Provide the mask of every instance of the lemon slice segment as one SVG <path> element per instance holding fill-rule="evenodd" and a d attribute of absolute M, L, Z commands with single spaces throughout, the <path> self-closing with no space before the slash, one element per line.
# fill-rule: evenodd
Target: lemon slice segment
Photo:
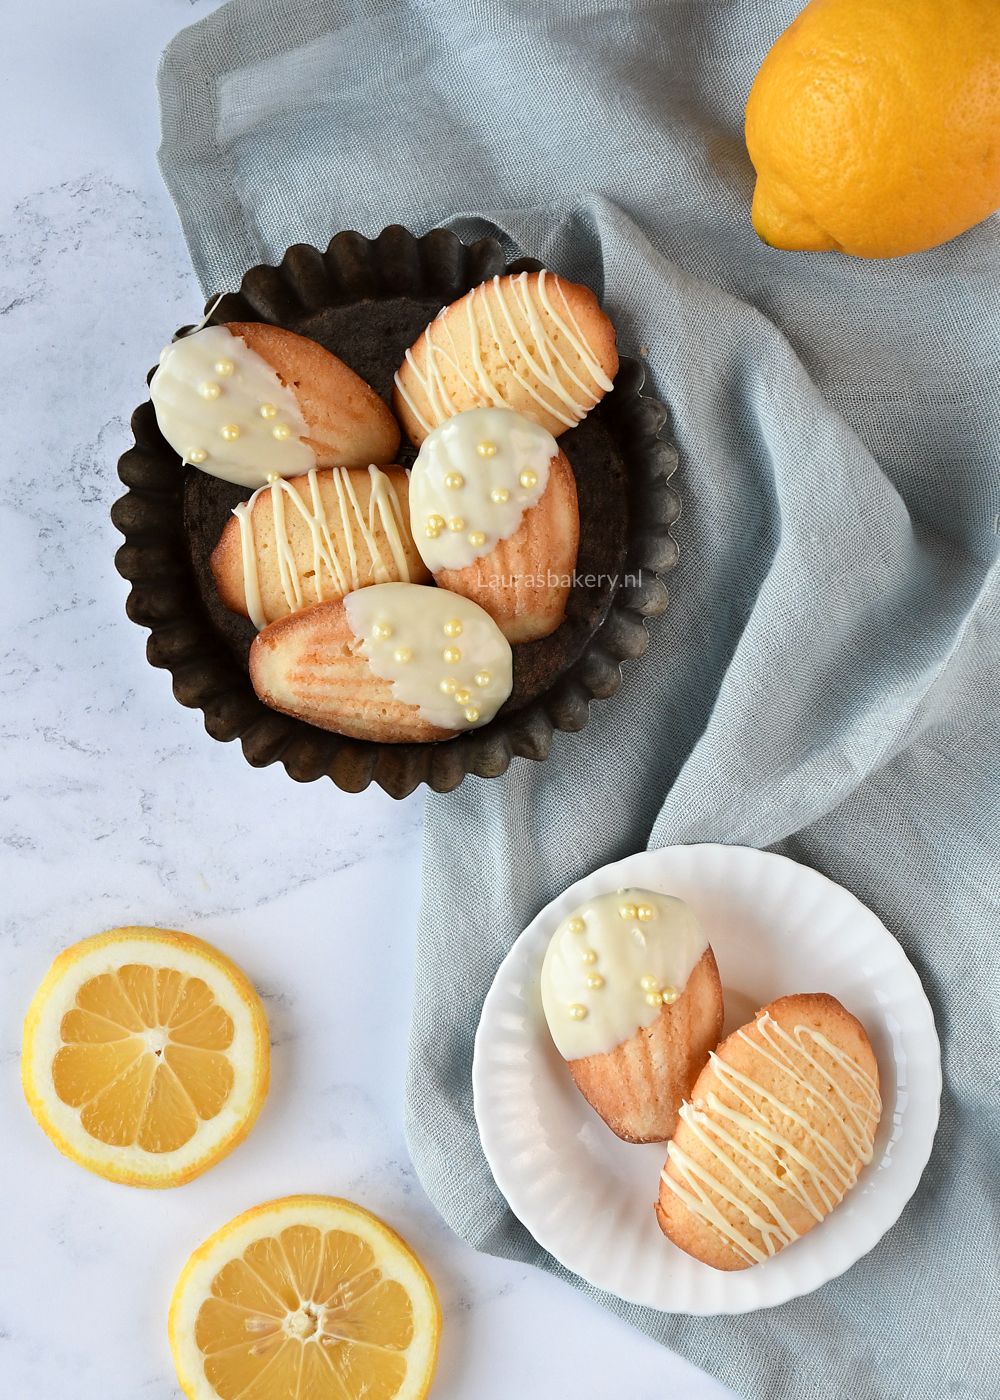
<path fill-rule="evenodd" d="M 170 1307 L 169 1336 L 180 1384 L 191 1400 L 412 1400 L 426 1396 L 435 1369 L 441 1313 L 433 1284 L 414 1253 L 388 1226 L 360 1207 L 335 1197 L 293 1196 L 257 1206 L 224 1226 L 194 1252 L 180 1276 Z"/>
<path fill-rule="evenodd" d="M 29 1007 L 25 1023 L 22 1057 L 22 1080 L 27 1101 L 39 1124 L 64 1154 L 101 1176 L 131 1185 L 165 1188 L 191 1180 L 223 1157 L 250 1131 L 266 1096 L 269 1074 L 269 1036 L 263 1006 L 248 979 L 228 958 L 200 939 L 170 930 L 129 927 L 82 940 L 58 955 Z"/>

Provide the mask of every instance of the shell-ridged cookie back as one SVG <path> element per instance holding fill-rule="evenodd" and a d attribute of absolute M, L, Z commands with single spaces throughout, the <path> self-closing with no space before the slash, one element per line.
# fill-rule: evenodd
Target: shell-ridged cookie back
<path fill-rule="evenodd" d="M 267 705 L 322 729 L 335 731 L 349 737 L 387 742 L 424 742 L 449 737 L 451 732 L 439 729 L 422 718 L 417 709 L 395 698 L 391 683 L 374 673 L 361 649 L 361 641 L 352 630 L 342 601 L 315 605 L 274 622 L 258 635 L 250 650 L 249 670 L 255 691 Z"/>
<path fill-rule="evenodd" d="M 309 430 L 308 445 L 314 450 L 317 467 L 362 467 L 394 462 L 399 444 L 399 428 L 391 412 L 375 391 L 340 359 L 313 340 L 272 324 L 253 322 L 233 322 L 226 327 L 266 361 L 294 393 Z"/>
<path fill-rule="evenodd" d="M 657 1019 L 611 1051 L 567 1062 L 577 1087 L 617 1136 L 632 1143 L 664 1142 L 674 1131 L 680 1106 L 721 1033 L 723 1018 L 723 995 L 717 965 L 711 948 L 707 948 L 693 969 L 677 1002 L 664 1004 Z"/>
<path fill-rule="evenodd" d="M 507 407 L 532 418 L 556 436 L 578 423 L 610 389 L 618 366 L 614 329 L 590 289 L 544 271 L 493 277 L 444 309 L 408 351 L 396 378 L 395 410 L 413 444 L 419 445 L 430 431 L 455 414 L 477 407 Z"/>
<path fill-rule="evenodd" d="M 251 616 L 248 588 L 257 592 L 261 625 L 323 600 L 334 601 L 356 588 L 393 580 L 424 582 L 430 576 L 417 551 L 409 527 L 408 478 L 401 467 L 357 469 L 332 468 L 276 483 L 257 492 L 248 505 L 249 522 L 235 513 L 226 524 L 210 562 L 221 600 L 230 610 Z"/>
<path fill-rule="evenodd" d="M 719 1269 L 736 1270 L 766 1259 L 810 1230 L 839 1203 L 870 1159 L 881 1108 L 876 1060 L 862 1025 L 834 998 L 821 993 L 779 998 L 722 1043 L 699 1076 L 668 1150 L 656 1213 L 663 1232 L 685 1252 Z"/>
<path fill-rule="evenodd" d="M 443 570 L 435 576 L 439 585 L 473 600 L 490 615 L 513 644 L 549 636 L 562 622 L 571 589 L 579 538 L 579 518 L 575 480 L 567 459 L 561 452 L 552 461 L 547 489 L 536 505 L 526 512 L 514 534 L 499 541 L 493 550 L 462 570 Z"/>

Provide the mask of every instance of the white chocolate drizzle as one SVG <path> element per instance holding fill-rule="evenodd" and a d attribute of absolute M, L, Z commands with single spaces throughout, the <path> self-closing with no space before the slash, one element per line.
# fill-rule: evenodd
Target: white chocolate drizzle
<path fill-rule="evenodd" d="M 557 928 L 546 951 L 541 973 L 541 994 L 544 1013 L 557 1049 L 566 1061 L 611 1051 L 656 1020 L 664 1004 L 670 1005 L 682 994 L 691 972 L 708 947 L 707 938 L 689 906 L 678 898 L 640 889 L 627 889 L 593 898 L 572 911 Z"/>
<path fill-rule="evenodd" d="M 263 605 L 260 581 L 260 562 L 254 533 L 253 509 L 261 494 L 269 491 L 279 580 L 289 612 L 295 612 L 310 604 L 340 597 L 361 587 L 371 575 L 377 585 L 395 578 L 410 581 L 405 542 L 406 527 L 398 500 L 385 473 L 373 465 L 368 468 L 370 487 L 367 515 L 361 506 L 349 468 L 326 469 L 336 492 L 340 530 L 333 529 L 320 490 L 319 472 L 314 468 L 308 472 L 309 497 L 308 502 L 297 488 L 280 478 L 261 488 L 232 511 L 239 525 L 246 611 L 259 631 L 270 623 Z M 299 571 L 291 539 L 290 519 L 299 519 L 310 530 L 311 556 L 305 575 Z M 367 568 L 363 579 L 355 538 L 359 538 L 367 554 Z M 376 531 L 380 523 L 390 558 L 386 559 Z"/>
<path fill-rule="evenodd" d="M 464 354 L 458 348 L 451 322 L 452 306 L 446 306 L 426 329 L 423 371 L 408 348 L 405 361 L 425 396 L 431 417 L 421 412 L 398 372 L 394 380 L 401 397 L 425 433 L 469 406 L 505 407 L 503 392 L 485 365 L 477 309 L 481 309 L 486 323 L 489 350 L 500 355 L 507 373 L 543 411 L 568 428 L 578 423 L 613 385 L 586 341 L 558 276 L 543 270 L 536 274 L 523 273 L 494 278 L 474 288 L 464 299 L 469 344 Z M 456 375 L 472 403 L 457 403 L 446 387 L 444 368 Z M 583 378 L 568 360 L 553 332 L 578 355 Z M 548 288 L 554 283 L 561 305 L 558 310 Z M 462 365 L 467 356 L 471 363 L 471 376 Z"/>
<path fill-rule="evenodd" d="M 343 599 L 347 618 L 373 673 L 390 682 L 396 699 L 415 707 L 427 722 L 445 730 L 467 730 L 487 723 L 509 696 L 512 686 L 512 655 L 510 645 L 490 616 L 471 600 L 443 589 L 408 583 L 384 583 L 350 593 Z"/>
<path fill-rule="evenodd" d="M 735 1034 L 760 1057 L 792 1082 L 803 1111 L 711 1052 L 710 1065 L 737 1104 L 724 1104 L 716 1093 L 709 1093 L 704 1103 L 684 1103 L 679 1115 L 709 1157 L 741 1185 L 740 1195 L 673 1140 L 668 1146 L 668 1163 L 674 1164 L 679 1180 L 664 1169 L 660 1179 L 694 1214 L 714 1228 L 748 1264 L 761 1262 L 800 1236 L 780 1207 L 783 1192 L 798 1202 L 817 1223 L 825 1217 L 856 1182 L 861 1166 L 872 1161 L 875 1133 L 882 1109 L 876 1081 L 817 1029 L 799 1023 L 790 1033 L 765 1011 L 755 1023 L 764 1043 L 751 1038 L 744 1027 Z M 843 1137 L 842 1145 L 825 1135 L 808 1114 L 818 1101 L 836 1115 Z M 797 1142 L 773 1126 L 757 1106 L 762 1101 L 777 1116 L 795 1126 Z M 816 1055 L 817 1049 L 834 1062 L 849 1082 L 848 1093 Z M 727 1202 L 746 1220 L 747 1230 L 732 1223 L 713 1197 Z M 765 1179 L 766 1186 L 754 1180 L 744 1163 Z"/>
<path fill-rule="evenodd" d="M 284 385 L 275 370 L 243 341 L 223 326 L 210 326 L 192 332 L 164 348 L 150 384 L 150 394 L 161 433 L 181 458 L 204 472 L 245 487 L 261 487 L 273 476 L 290 477 L 306 474 L 315 464 L 315 453 L 302 439 L 309 433 L 294 393 Z"/>
<path fill-rule="evenodd" d="M 492 551 L 499 541 L 514 535 L 525 512 L 534 506 L 546 490 L 551 460 L 559 453 L 558 445 L 550 433 L 532 420 L 506 408 L 476 408 L 457 414 L 434 429 L 424 440 L 411 473 L 409 502 L 412 526 L 418 550 L 431 573 L 465 567 Z"/>

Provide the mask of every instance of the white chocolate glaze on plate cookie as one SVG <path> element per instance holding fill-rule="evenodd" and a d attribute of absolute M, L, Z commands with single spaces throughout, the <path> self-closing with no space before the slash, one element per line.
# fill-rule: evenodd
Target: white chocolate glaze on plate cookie
<path fill-rule="evenodd" d="M 482 408 L 465 411 L 446 421 L 424 439 L 410 477 L 410 510 L 416 545 L 431 573 L 466 567 L 515 533 L 525 512 L 539 502 L 548 483 L 550 461 L 559 453 L 557 442 L 547 430 L 520 414 L 504 408 Z"/>
<path fill-rule="evenodd" d="M 670 1005 L 680 996 L 693 968 L 709 946 L 707 937 L 689 906 L 680 899 L 642 889 L 630 888 L 596 897 L 579 906 L 559 924 L 549 944 L 540 974 L 543 1010 L 555 1045 L 564 1059 L 572 1060 L 610 1051 L 656 1020 L 664 1003 Z"/>
<path fill-rule="evenodd" d="M 294 477 L 308 472 L 316 463 L 314 451 L 300 439 L 309 433 L 294 394 L 282 382 L 275 370 L 242 340 L 221 326 L 210 326 L 194 332 L 165 347 L 150 384 L 150 393 L 161 434 L 184 461 L 211 475 L 242 486 L 259 488 L 275 477 Z"/>
<path fill-rule="evenodd" d="M 367 512 L 362 509 L 348 468 L 329 468 L 338 503 L 334 527 L 321 493 L 317 469 L 308 471 L 309 500 L 283 479 L 277 479 L 234 508 L 239 527 L 246 611 L 259 631 L 268 624 L 261 597 L 260 564 L 253 528 L 253 506 L 264 491 L 270 492 L 275 547 L 281 587 L 290 612 L 325 600 L 324 579 L 329 578 L 338 596 L 360 588 L 363 576 L 372 575 L 379 584 L 395 576 L 409 582 L 410 575 L 406 549 L 407 527 L 402 518 L 400 506 L 384 472 L 374 465 L 369 467 L 370 491 Z M 303 570 L 292 545 L 289 524 L 298 519 L 308 527 L 312 549 L 303 562 L 310 566 Z"/>
<path fill-rule="evenodd" d="M 693 1088 L 691 1101 L 681 1106 L 679 1130 L 669 1144 L 658 1214 L 666 1234 L 696 1257 L 722 1268 L 740 1268 L 769 1259 L 825 1218 L 855 1184 L 862 1168 L 870 1163 L 881 1110 L 876 1063 L 862 1028 L 832 996 L 808 994 L 779 999 L 721 1044 Z M 670 1214 L 671 1196 L 678 1199 L 685 1211 Z M 733 1255 L 718 1257 L 719 1237 Z M 854 1041 L 867 1066 L 850 1051 Z"/>
<path fill-rule="evenodd" d="M 365 588 L 344 597 L 347 620 L 373 673 L 391 683 L 396 699 L 416 707 L 423 720 L 446 731 L 472 729 L 487 723 L 507 699 L 512 687 L 512 655 L 510 645 L 493 620 L 476 603 L 442 589 L 407 583 L 388 583 Z"/>

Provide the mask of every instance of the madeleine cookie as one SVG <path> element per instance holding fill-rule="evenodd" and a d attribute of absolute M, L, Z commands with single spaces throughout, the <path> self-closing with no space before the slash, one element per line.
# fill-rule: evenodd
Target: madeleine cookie
<path fill-rule="evenodd" d="M 279 620 L 260 632 L 250 649 L 250 675 L 256 693 L 265 704 L 319 727 L 352 737 L 390 743 L 440 740 L 487 723 L 509 696 L 512 685 L 512 657 L 509 644 L 490 617 L 469 600 L 429 586 L 389 582 L 350 593 L 339 602 L 318 604 Z"/>
<path fill-rule="evenodd" d="M 493 277 L 441 311 L 412 346 L 395 378 L 394 406 L 400 421 L 415 446 L 448 417 L 479 406 L 508 407 L 533 419 L 556 436 L 580 422 L 612 387 L 618 364 L 614 329 L 591 290 L 544 271 Z"/>
<path fill-rule="evenodd" d="M 410 508 L 418 550 L 440 586 L 472 599 L 487 611 L 513 644 L 548 636 L 563 621 L 580 539 L 575 479 L 571 467 L 550 433 L 532 420 L 503 407 L 468 410 L 446 421 L 424 440 L 410 476 Z"/>
<path fill-rule="evenodd" d="M 315 469 L 290 481 L 279 479 L 236 506 L 209 561 L 220 597 L 226 607 L 251 619 L 259 631 L 270 622 L 317 602 L 332 601 L 367 585 L 396 581 L 422 582 L 430 577 L 410 534 L 407 474 L 400 467 L 339 468 Z"/>
<path fill-rule="evenodd" d="M 163 350 L 149 389 L 161 434 L 185 461 L 210 474 L 245 487 L 260 487 L 274 477 L 296 477 L 315 467 L 357 467 L 394 460 L 399 443 L 399 428 L 387 406 L 349 367 L 314 341 L 270 324 L 237 322 L 203 328 L 178 339 Z"/>
<path fill-rule="evenodd" d="M 683 1107 L 662 1175 L 656 1215 L 663 1232 L 686 1253 L 720 1270 L 737 1270 L 766 1260 L 813 1228 L 841 1201 L 873 1154 L 874 1139 L 881 1112 L 877 1063 L 863 1026 L 834 998 L 823 993 L 786 996 L 761 1009 L 752 1021 L 728 1037 L 711 1056 Z"/>
<path fill-rule="evenodd" d="M 674 1132 L 679 1109 L 722 1032 L 723 994 L 714 955 L 691 909 L 680 899 L 640 889 L 626 889 L 587 900 L 562 921 L 547 949 L 541 973 L 542 1004 L 550 1032 L 579 1090 L 617 1136 L 632 1143 L 663 1141 Z"/>

